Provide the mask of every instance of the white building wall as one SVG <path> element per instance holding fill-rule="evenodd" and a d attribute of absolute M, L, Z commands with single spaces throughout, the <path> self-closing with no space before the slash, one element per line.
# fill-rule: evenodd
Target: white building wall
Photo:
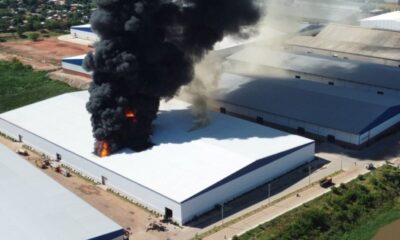
<path fill-rule="evenodd" d="M 359 135 L 349 133 L 332 129 L 301 121 L 280 116 L 270 113 L 253 110 L 249 109 L 245 107 L 241 107 L 236 105 L 222 102 L 218 102 L 219 106 L 225 108 L 228 113 L 234 113 L 245 116 L 250 118 L 255 119 L 259 116 L 263 118 L 267 122 L 290 128 L 296 130 L 300 127 L 300 128 L 304 128 L 305 132 L 314 134 L 324 138 L 328 137 L 330 135 L 334 136 L 336 140 L 355 145 L 359 145 Z"/>
<path fill-rule="evenodd" d="M 217 188 L 203 194 L 182 204 L 182 211 L 184 214 L 183 218 L 184 222 L 190 220 L 200 213 L 203 213 L 214 208 L 218 204 L 222 204 L 255 188 L 284 174 L 314 159 L 315 145 L 313 144 L 305 147 L 284 157 L 241 177 L 227 183 Z"/>
<path fill-rule="evenodd" d="M 106 185 L 148 208 L 164 215 L 165 206 L 173 211 L 173 219 L 179 223 L 182 223 L 182 214 L 180 204 L 145 187 L 126 178 L 80 156 L 71 152 L 36 135 L 20 128 L 0 118 L 0 128 L 2 132 L 11 137 L 18 139 L 18 134 L 23 137 L 23 142 L 37 150 L 46 154 L 56 160 L 56 153 L 60 154 L 62 158 L 61 163 L 69 166 L 83 175 L 92 178 L 98 182 L 102 182 L 102 176 L 106 177 L 107 179 Z"/>
<path fill-rule="evenodd" d="M 366 133 L 364 133 L 361 137 L 361 144 L 377 136 L 386 130 L 400 122 L 400 114 L 399 114 L 395 116 L 386 121 L 372 129 Z M 369 136 L 367 137 L 365 137 L 365 136 Z M 363 135 L 364 137 L 363 139 Z"/>
<path fill-rule="evenodd" d="M 71 36 L 74 38 L 76 38 L 84 40 L 92 41 L 94 42 L 99 40 L 99 36 L 92 32 L 88 32 L 75 29 L 72 29 L 71 27 L 70 32 Z"/>
<path fill-rule="evenodd" d="M 386 95 L 399 96 L 400 96 L 400 91 L 395 90 L 393 89 L 376 86 L 363 84 L 358 82 L 353 82 L 349 80 L 341 79 L 337 78 L 333 78 L 322 76 L 305 73 L 298 72 L 294 71 L 287 72 L 288 77 L 293 78 L 297 76 L 300 76 L 302 80 L 303 79 L 321 83 L 328 84 L 331 82 L 336 86 L 341 86 L 350 87 L 366 91 L 377 94 L 379 92 L 381 92 Z"/>

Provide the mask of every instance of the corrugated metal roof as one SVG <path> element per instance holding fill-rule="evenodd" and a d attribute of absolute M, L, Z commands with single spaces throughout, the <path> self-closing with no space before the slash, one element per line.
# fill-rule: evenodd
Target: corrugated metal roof
<path fill-rule="evenodd" d="M 112 236 L 115 238 L 123 235 L 123 231 L 121 227 L 60 185 L 52 179 L 41 172 L 31 164 L 2 145 L 0 145 L 0 190 L 1 194 L 0 207 L 0 235 L 2 239 L 15 240 L 25 239 L 36 240 L 78 240 L 96 238 L 100 238 L 103 236 Z"/>
<path fill-rule="evenodd" d="M 287 41 L 286 44 L 290 45 L 307 47 L 312 48 L 326 50 L 334 52 L 340 52 L 386 59 L 395 60 L 400 60 L 400 32 L 372 29 L 346 25 L 334 24 L 330 24 L 315 37 L 301 36 L 295 37 Z"/>
<path fill-rule="evenodd" d="M 368 21 L 383 20 L 387 20 L 400 21 L 400 11 L 395 11 L 391 12 L 374 16 L 362 19 L 361 21 Z"/>
<path fill-rule="evenodd" d="M 392 110 L 400 105 L 400 102 L 398 98 L 373 94 L 363 91 L 342 87 L 329 85 L 295 79 L 283 79 L 275 77 L 265 77 L 261 78 L 251 77 L 229 74 L 224 74 L 221 79 L 219 92 L 216 98 L 221 101 L 288 118 L 328 128 L 350 133 L 357 134 L 363 133 L 396 114 L 400 113 L 400 109 Z"/>
<path fill-rule="evenodd" d="M 273 14 L 278 15 L 282 15 L 282 17 L 295 18 L 300 18 L 308 20 L 315 20 L 327 22 L 344 22 L 355 17 L 361 12 L 359 7 L 351 4 L 342 3 L 340 4 L 325 3 L 322 1 L 307 1 L 298 0 L 294 1 L 271 1 L 267 4 L 268 8 L 278 12 L 279 13 L 274 12 Z"/>
<path fill-rule="evenodd" d="M 391 48 L 400 48 L 400 32 L 391 31 L 366 28 L 361 27 L 357 26 L 345 25 L 332 23 L 323 29 L 317 36 L 317 38 L 326 39 L 334 41 L 338 41 L 356 43 L 374 46 L 377 46 Z"/>
<path fill-rule="evenodd" d="M 137 153 L 128 150 L 124 150 L 107 158 L 99 158 L 93 154 L 94 139 L 93 139 L 89 113 L 84 109 L 89 97 L 87 91 L 66 94 L 1 114 L 0 118 L 4 119 L 45 139 L 87 159 L 92 162 L 119 174 L 149 189 L 177 202 L 182 202 L 232 175 L 257 161 L 312 142 L 308 139 L 276 130 L 219 113 L 210 113 L 211 123 L 208 127 L 191 132 L 187 132 L 192 126 L 192 115 L 188 104 L 177 100 L 162 103 L 159 115 L 155 123 L 155 130 L 152 139 L 155 145 L 152 149 Z M 28 118 L 21 118 L 21 116 L 31 116 Z"/>
<path fill-rule="evenodd" d="M 297 54 L 288 52 L 274 51 L 264 48 L 249 47 L 227 58 L 230 60 L 249 63 L 257 65 L 275 68 L 321 76 L 334 79 L 338 79 L 351 82 L 396 90 L 400 90 L 400 68 L 396 68 L 387 66 L 357 61 L 348 60 L 322 56 Z"/>

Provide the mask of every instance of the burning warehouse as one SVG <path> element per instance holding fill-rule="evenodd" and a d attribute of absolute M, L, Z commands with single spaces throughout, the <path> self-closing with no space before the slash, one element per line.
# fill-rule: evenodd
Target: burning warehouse
<path fill-rule="evenodd" d="M 150 150 L 138 152 L 125 148 L 108 157 L 101 158 L 93 153 L 94 138 L 91 131 L 90 114 L 84 109 L 89 97 L 88 91 L 66 94 L 4 113 L 0 115 L 0 132 L 19 140 L 37 150 L 95 180 L 145 206 L 169 217 L 180 223 L 184 223 L 212 208 L 217 204 L 225 202 L 248 191 L 313 159 L 314 153 L 314 142 L 305 138 L 293 135 L 218 113 L 210 113 L 211 121 L 209 127 L 190 132 L 188 131 L 192 126 L 192 117 L 189 104 L 176 100 L 161 103 L 151 139 L 154 145 Z M 127 121 L 135 121 L 134 113 L 126 112 Z M 103 146 L 103 151 L 107 151 L 108 146 Z"/>
<path fill-rule="evenodd" d="M 93 81 L 89 89 L 90 97 L 86 106 L 91 115 L 93 134 L 96 140 L 94 146 L 96 154 L 106 152 L 113 153 L 127 147 L 136 151 L 142 151 L 149 148 L 154 144 L 149 140 L 152 132 L 152 122 L 156 119 L 161 99 L 172 98 L 181 87 L 190 83 L 194 77 L 194 64 L 200 61 L 207 52 L 213 49 L 214 44 L 222 40 L 225 35 L 238 34 L 246 27 L 256 24 L 261 16 L 261 12 L 255 0 L 155 0 L 151 1 L 139 0 L 103 0 L 97 2 L 98 8 L 92 15 L 90 23 L 93 30 L 101 40 L 95 45 L 96 51 L 87 55 L 84 62 L 84 66 L 86 70 L 93 73 Z M 126 115 L 127 110 L 135 114 L 134 121 Z"/>

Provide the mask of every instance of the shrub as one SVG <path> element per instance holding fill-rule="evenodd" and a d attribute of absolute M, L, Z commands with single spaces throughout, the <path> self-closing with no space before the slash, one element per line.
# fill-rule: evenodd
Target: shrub
<path fill-rule="evenodd" d="M 38 34 L 40 33 L 34 32 L 33 33 L 29 33 L 28 36 L 29 39 L 33 41 L 37 41 L 38 40 L 40 35 Z"/>
<path fill-rule="evenodd" d="M 339 189 L 340 188 L 334 187 L 336 186 L 332 186 L 331 189 L 333 193 L 339 195 L 341 193 Z"/>

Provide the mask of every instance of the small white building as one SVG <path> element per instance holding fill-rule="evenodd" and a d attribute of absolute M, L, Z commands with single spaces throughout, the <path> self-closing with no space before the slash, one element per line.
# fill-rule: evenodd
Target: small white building
<path fill-rule="evenodd" d="M 208 127 L 194 131 L 188 131 L 192 126 L 192 116 L 188 104 L 177 100 L 172 100 L 167 103 L 162 103 L 159 115 L 155 123 L 154 135 L 151 140 L 156 144 L 153 148 L 142 152 L 132 152 L 128 148 L 105 158 L 97 157 L 93 152 L 94 143 L 89 114 L 85 108 L 89 95 L 87 91 L 66 94 L 14 110 L 0 115 L 0 132 L 19 140 L 32 147 L 54 158 L 58 158 L 64 164 L 106 185 L 110 188 L 153 210 L 165 215 L 180 223 L 185 223 L 220 204 L 224 203 L 314 159 L 314 141 L 219 113 L 210 113 L 211 123 Z"/>
<path fill-rule="evenodd" d="M 88 239 L 99 240 L 103 239 L 116 240 L 123 240 L 124 231 L 121 226 L 112 221 L 97 210 L 72 193 L 28 162 L 20 157 L 4 146 L 0 144 L 0 190 L 1 194 L 0 207 L 0 233 L 1 239 L 14 240 L 26 239 L 35 240 L 77 240 Z"/>
<path fill-rule="evenodd" d="M 86 77 L 91 77 L 91 73 L 85 70 L 82 65 L 83 65 L 83 62 L 86 55 L 78 55 L 80 56 L 75 56 L 71 57 L 63 58 L 61 62 L 62 68 L 64 72 L 74 74 L 80 75 Z"/>
<path fill-rule="evenodd" d="M 93 31 L 90 24 L 85 24 L 83 25 L 71 26 L 70 31 L 72 38 L 77 38 L 79 39 L 92 41 L 94 42 L 99 41 L 99 38 L 97 34 L 93 32 Z"/>
<path fill-rule="evenodd" d="M 217 103 L 223 112 L 239 115 L 255 121 L 267 123 L 296 131 L 301 134 L 307 134 L 332 141 L 336 141 L 349 146 L 358 148 L 370 142 L 400 124 L 400 97 L 381 95 L 362 90 L 340 86 L 334 86 L 292 78 L 280 78 L 275 76 L 251 77 L 232 74 L 223 74 L 219 83 L 219 90 L 215 97 Z"/>
<path fill-rule="evenodd" d="M 395 12 L 391 12 L 371 17 L 360 20 L 360 23 L 361 27 L 377 29 L 381 29 L 395 31 L 400 31 L 400 11 L 393 11 Z"/>

